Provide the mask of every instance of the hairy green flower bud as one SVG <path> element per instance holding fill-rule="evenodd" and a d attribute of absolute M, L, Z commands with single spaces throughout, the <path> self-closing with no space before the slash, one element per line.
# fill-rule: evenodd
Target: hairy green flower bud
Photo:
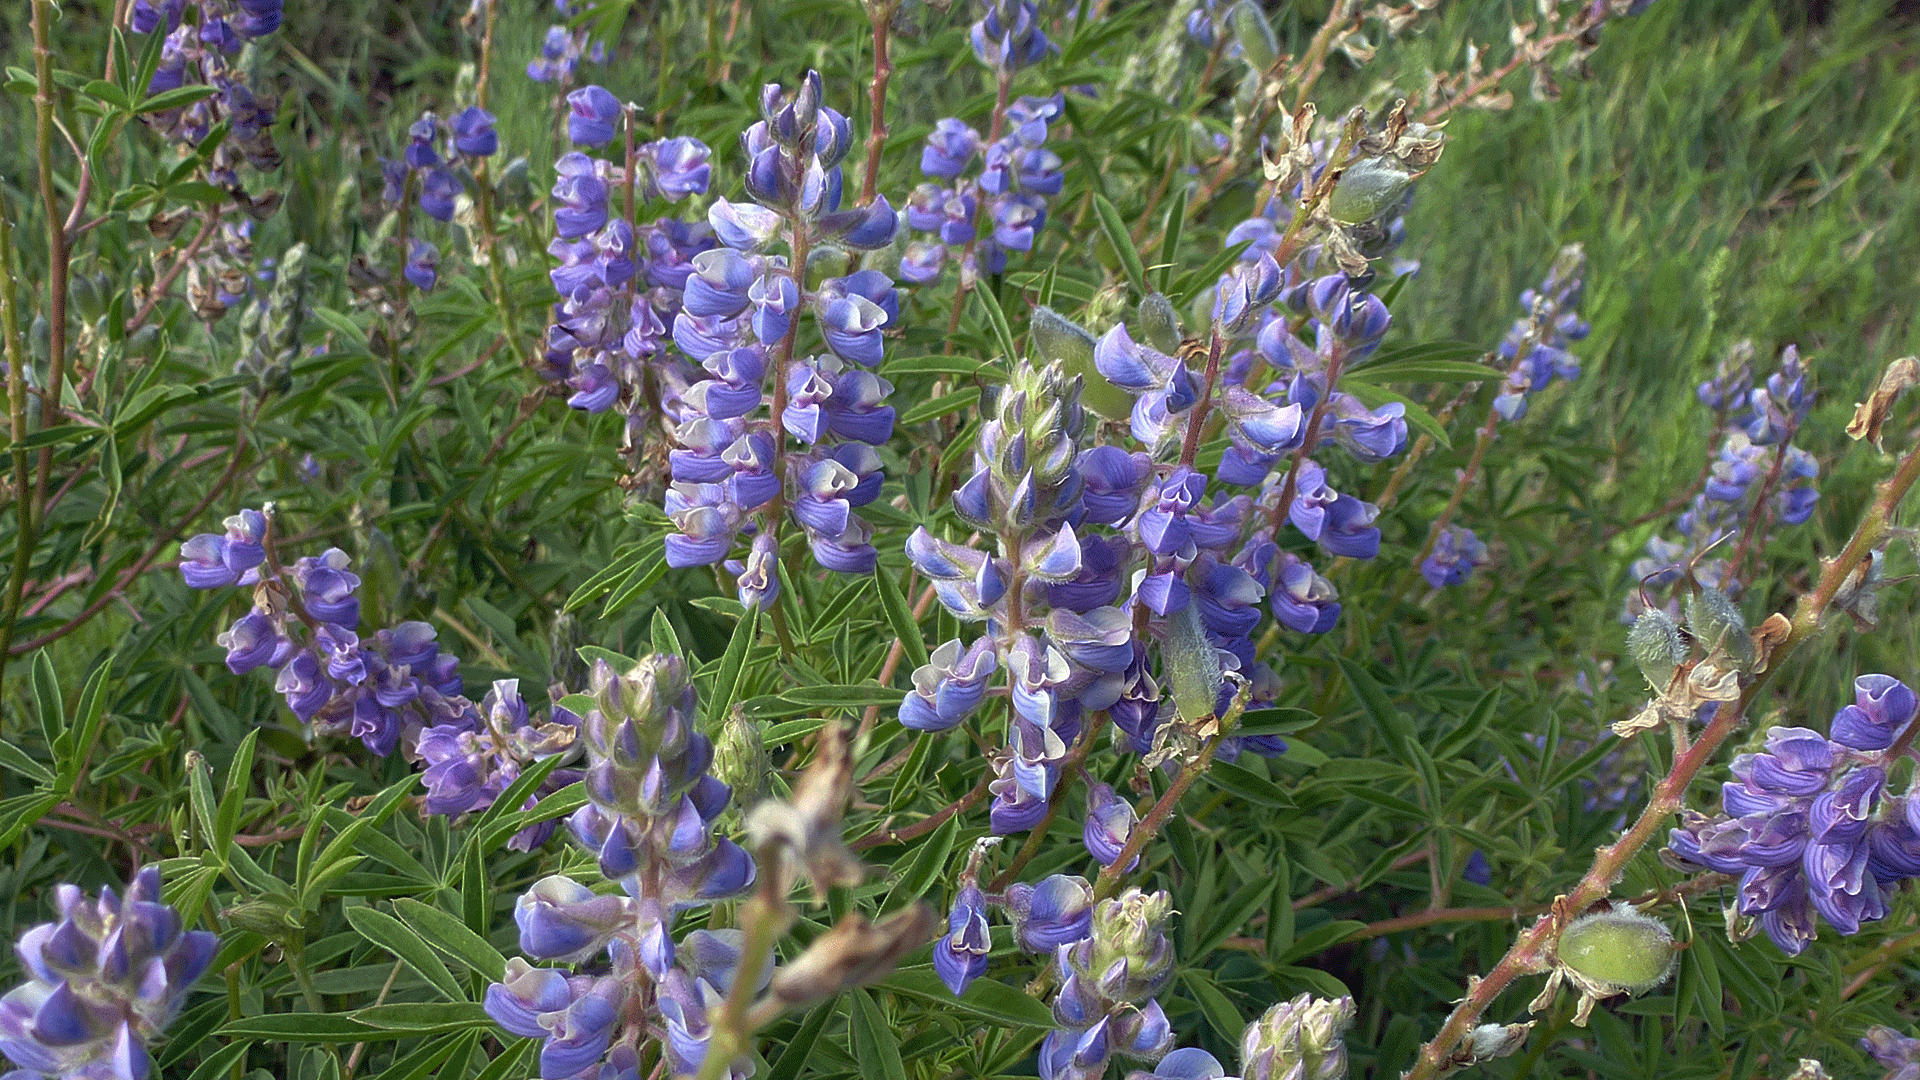
<path fill-rule="evenodd" d="M 1717 649 L 1722 650 L 1745 668 L 1754 658 L 1750 633 L 1741 612 L 1725 592 L 1712 586 L 1703 586 L 1689 600 L 1687 606 L 1687 627 L 1694 638 L 1710 651 Z"/>
<path fill-rule="evenodd" d="M 1095 338 L 1083 328 L 1044 305 L 1034 307 L 1030 328 L 1030 346 L 1040 359 L 1061 364 L 1064 372 L 1081 380 L 1081 402 L 1107 420 L 1124 421 L 1131 415 L 1132 399 L 1128 393 L 1115 386 L 1099 373 L 1094 362 Z"/>
<path fill-rule="evenodd" d="M 1158 292 L 1150 292 L 1140 301 L 1139 312 L 1142 335 L 1151 346 L 1165 354 L 1174 356 L 1178 353 L 1184 334 L 1179 314 L 1167 296 Z"/>
<path fill-rule="evenodd" d="M 737 708 L 724 721 L 714 747 L 714 759 L 710 770 L 715 777 L 728 785 L 734 792 L 736 806 L 751 806 L 767 797 L 771 788 L 772 765 L 763 738 L 760 724 L 746 718 Z"/>
<path fill-rule="evenodd" d="M 1563 930 L 1556 946 L 1559 963 L 1573 981 L 1592 996 L 1609 996 L 1623 992 L 1638 995 L 1664 982 L 1674 967 L 1676 951 L 1671 931 L 1662 921 L 1626 909 L 1588 915 L 1574 921 Z"/>
<path fill-rule="evenodd" d="M 1272 28 L 1260 7 L 1249 0 L 1241 0 L 1232 9 L 1229 16 L 1238 42 L 1249 65 L 1256 72 L 1268 72 L 1279 58 L 1279 44 Z"/>
<path fill-rule="evenodd" d="M 1661 609 L 1648 608 L 1635 622 L 1628 636 L 1628 650 L 1655 693 L 1665 690 L 1678 666 L 1687 657 L 1687 648 L 1672 618 Z"/>
<path fill-rule="evenodd" d="M 1189 723 L 1196 722 L 1214 714 L 1224 677 L 1219 651 L 1208 639 L 1199 615 L 1198 602 L 1194 600 L 1169 617 L 1169 633 L 1164 655 L 1167 681 L 1179 718 Z"/>
<path fill-rule="evenodd" d="M 1347 1075 L 1347 1053 L 1341 1036 L 1352 1024 L 1356 1011 L 1352 998 L 1322 999 L 1303 993 L 1289 1001 L 1274 1005 L 1259 1019 L 1245 1029 L 1241 1041 L 1244 1080 L 1340 1080 Z"/>
<path fill-rule="evenodd" d="M 1327 202 L 1328 211 L 1335 221 L 1345 224 L 1360 224 L 1377 218 L 1394 206 L 1412 183 L 1413 175 L 1392 158 L 1381 157 L 1363 160 L 1349 167 L 1341 176 Z"/>

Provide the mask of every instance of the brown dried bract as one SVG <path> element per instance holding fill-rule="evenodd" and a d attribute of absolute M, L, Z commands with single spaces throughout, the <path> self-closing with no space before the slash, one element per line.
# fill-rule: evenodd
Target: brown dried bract
<path fill-rule="evenodd" d="M 1882 443 L 1882 427 L 1895 401 L 1901 393 L 1920 382 L 1920 364 L 1915 357 L 1909 356 L 1891 361 L 1883 372 L 1876 388 L 1865 402 L 1858 404 L 1854 415 L 1846 429 L 1848 436 L 1854 440 L 1867 439 L 1879 450 L 1884 450 Z"/>

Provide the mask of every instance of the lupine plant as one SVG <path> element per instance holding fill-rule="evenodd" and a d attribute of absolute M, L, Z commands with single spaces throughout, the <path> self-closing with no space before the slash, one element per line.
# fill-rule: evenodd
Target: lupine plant
<path fill-rule="evenodd" d="M 633 1080 L 839 1077 L 1189 1080 L 1920 1075 L 1914 965 L 1920 849 L 1911 489 L 1920 476 L 1912 318 L 1911 25 L 1832 12 L 1806 27 L 1754 5 L 1608 0 L 1497 3 L 1011 0 L 506 5 L 149 0 L 89 9 L 28 0 L 9 11 L 0 188 L 0 350 L 9 394 L 0 633 L 0 876 L 17 957 L 0 1004 L 5 1080 Z"/>

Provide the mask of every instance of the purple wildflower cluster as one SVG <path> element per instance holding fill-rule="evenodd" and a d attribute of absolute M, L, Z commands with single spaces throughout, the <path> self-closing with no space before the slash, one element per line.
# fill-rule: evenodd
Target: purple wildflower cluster
<path fill-rule="evenodd" d="M 1779 369 L 1758 385 L 1751 380 L 1751 347 L 1741 342 L 1721 364 L 1715 377 L 1699 385 L 1697 396 L 1715 414 L 1719 448 L 1697 496 L 1675 522 L 1677 539 L 1656 534 L 1647 543 L 1645 556 L 1633 564 L 1632 572 L 1644 590 L 1660 589 L 1680 579 L 1686 566 L 1698 581 L 1735 593 L 1740 583 L 1729 579 L 1729 560 L 1701 556 L 1732 538 L 1758 545 L 1773 525 L 1800 525 L 1809 520 L 1818 501 L 1818 464 L 1811 454 L 1791 443 L 1814 402 L 1805 366 L 1795 345 L 1782 350 Z M 1638 591 L 1629 596 L 1624 617 L 1630 622 L 1644 608 Z M 1758 523 L 1760 535 L 1742 538 L 1740 533 L 1758 513 L 1765 517 Z"/>
<path fill-rule="evenodd" d="M 578 716 L 556 705 L 545 720 L 534 719 L 518 690 L 518 679 L 497 680 L 476 708 L 460 709 L 452 721 L 424 728 L 415 751 L 426 766 L 421 780 L 429 792 L 423 802 L 425 812 L 453 817 L 488 809 L 527 767 L 558 755 L 564 762 L 579 754 Z M 510 850 L 529 851 L 542 845 L 557 831 L 558 821 L 548 820 L 522 828 L 507 842 Z M 582 779 L 581 770 L 556 767 L 527 798 L 521 808 L 531 810 L 541 798 Z M 549 690 L 554 699 L 564 696 L 563 686 Z"/>
<path fill-rule="evenodd" d="M 426 112 L 408 128 L 408 143 L 400 159 L 381 159 L 384 183 L 383 200 L 390 205 L 399 205 L 412 193 L 421 212 L 440 222 L 450 222 L 475 167 L 500 148 L 493 114 L 471 105 L 445 124 L 431 111 Z M 435 245 L 417 236 L 409 238 L 403 274 L 408 282 L 422 291 L 431 291 L 437 283 L 439 251 Z M 447 137 L 448 151 L 443 155 L 441 141 Z"/>
<path fill-rule="evenodd" d="M 526 74 L 532 81 L 555 84 L 561 91 L 572 85 L 581 59 L 587 59 L 594 63 L 606 63 L 607 53 L 604 43 L 591 42 L 589 28 L 572 29 L 562 23 L 549 26 L 543 42 L 541 54 L 527 65 Z M 554 6 L 560 18 L 571 19 L 578 13 L 572 0 L 555 0 Z M 475 0 L 476 4 L 494 2 L 494 0 Z"/>
<path fill-rule="evenodd" d="M 696 930 L 677 943 L 670 930 L 675 913 L 739 894 L 755 880 L 754 862 L 740 846 L 712 834 L 711 825 L 732 798 L 728 786 L 707 773 L 714 749 L 696 725 L 697 704 L 691 674 L 679 656 L 654 654 L 621 675 L 599 660 L 592 673 L 593 706 L 578 727 L 589 761 L 584 778 L 588 802 L 567 821 L 570 833 L 621 891 L 601 894 L 565 875 L 543 877 L 515 905 L 522 952 L 535 960 L 572 965 L 574 969 L 535 967 L 519 956 L 508 961 L 504 980 L 488 988 L 484 1008 L 493 1019 L 513 1035 L 542 1039 L 539 1074 L 546 1080 L 637 1080 L 642 1041 L 658 1038 L 674 1076 L 699 1073 L 711 1035 L 706 1012 L 725 998 L 739 964 L 745 936 L 741 930 Z M 750 1075 L 751 1063 L 733 1062 L 731 1076 Z"/>
<path fill-rule="evenodd" d="M 890 278 L 878 270 L 860 270 L 807 288 L 803 268 L 765 250 L 781 238 L 796 255 L 835 245 L 846 250 L 870 250 L 890 243 L 898 218 L 884 196 L 865 207 L 842 209 L 843 161 L 853 142 L 847 117 L 822 103 L 821 77 L 811 70 L 791 95 L 772 83 L 761 92 L 762 119 L 743 134 L 749 204 L 716 199 L 708 218 L 721 246 L 698 255 L 686 280 L 685 302 L 673 321 L 673 342 L 684 355 L 699 362 L 702 377 L 683 385 L 668 406 L 676 443 L 665 507 L 677 530 L 666 542 L 669 566 L 711 565 L 726 560 L 740 536 L 752 538 L 744 561 L 728 561 L 744 605 L 769 606 L 778 594 L 776 535 L 785 514 L 801 525 L 816 563 L 842 573 L 869 573 L 876 562 L 870 526 L 852 511 L 877 499 L 883 478 L 876 449 L 891 437 L 896 411 L 885 403 L 893 387 L 871 371 L 883 357 L 882 331 L 898 322 L 899 300 Z M 810 310 L 827 352 L 798 356 L 802 314 Z M 807 449 L 790 453 L 790 439 L 798 439 Z"/>
<path fill-rule="evenodd" d="M 1723 811 L 1711 818 L 1690 810 L 1669 840 L 1672 852 L 1687 863 L 1740 877 L 1735 911 L 1758 922 L 1782 951 L 1795 956 L 1817 935 L 1816 914 L 1843 934 L 1855 934 L 1863 923 L 1886 917 L 1890 892 L 1901 880 L 1920 876 L 1920 799 L 1890 794 L 1887 782 L 1899 758 L 1910 756 L 1910 729 L 1920 708 L 1920 700 L 1908 686 L 1889 675 L 1871 674 L 1855 679 L 1855 701 L 1834 715 L 1828 735 L 1800 727 L 1772 727 L 1763 752 L 1738 755 L 1731 767 L 1735 779 L 1722 785 Z"/>
<path fill-rule="evenodd" d="M 1034 0 L 984 0 L 984 16 L 970 27 L 969 35 L 974 54 L 979 61 L 1003 77 L 1010 77 L 1014 72 L 1038 63 L 1058 50 L 1041 28 L 1038 8 Z"/>
<path fill-rule="evenodd" d="M 259 511 L 245 510 L 225 520 L 225 534 L 199 534 L 182 543 L 180 569 L 190 588 L 211 589 L 236 585 L 253 587 L 254 607 L 216 640 L 227 649 L 226 667 L 237 675 L 265 666 L 277 672 L 275 687 L 296 716 L 317 734 L 357 736 L 376 755 L 385 757 L 404 745 L 410 753 L 424 729 L 435 724 L 471 722 L 462 716 L 473 707 L 463 696 L 457 658 L 439 652 L 432 625 L 410 620 L 363 638 L 357 632 L 360 623 L 359 578 L 349 570 L 350 556 L 336 547 L 283 568 L 267 560 L 268 518 Z"/>
<path fill-rule="evenodd" d="M 185 106 L 144 114 L 143 119 L 175 141 L 197 146 L 220 124 L 229 124 L 227 134 L 208 162 L 208 179 L 262 217 L 280 205 L 277 194 L 250 200 L 240 186 L 237 170 L 242 161 L 265 173 L 279 167 L 280 156 L 270 136 L 278 100 L 254 94 L 236 57 L 251 40 L 276 32 L 282 21 L 283 0 L 154 0 L 135 0 L 128 23 L 135 34 L 165 33 L 160 61 L 145 92 L 151 97 L 195 83 L 213 88 L 217 92 Z M 185 19 L 190 7 L 195 19 Z"/>
<path fill-rule="evenodd" d="M 1448 525 L 1436 539 L 1432 551 L 1419 567 L 1421 575 L 1435 589 L 1464 583 L 1475 569 L 1487 563 L 1489 558 L 1485 544 L 1476 537 L 1472 530 L 1460 526 Z"/>
<path fill-rule="evenodd" d="M 1574 312 L 1583 291 L 1584 249 L 1575 243 L 1562 250 L 1539 287 L 1522 291 L 1519 301 L 1525 317 L 1516 321 L 1495 352 L 1512 366 L 1492 407 L 1501 419 L 1514 422 L 1526 416 L 1529 396 L 1544 389 L 1556 378 L 1570 381 L 1580 375 L 1580 362 L 1568 351 L 1571 343 L 1586 338 L 1591 326 Z"/>
<path fill-rule="evenodd" d="M 1240 1039 L 1242 1072 L 1231 1080 L 1340 1080 L 1348 1075 L 1348 1055 L 1342 1036 L 1357 1015 L 1353 998 L 1319 999 L 1304 993 L 1288 1001 L 1278 1003 L 1244 1029 Z M 1183 1048 L 1167 1054 L 1151 1072 L 1130 1073 L 1127 1080 L 1225 1080 L 1225 1070 L 1212 1054 L 1197 1048 Z"/>
<path fill-rule="evenodd" d="M 1063 161 L 1045 145 L 1051 123 L 1064 113 L 1064 96 L 1056 94 L 1050 97 L 1023 97 L 1008 106 L 1003 120 L 1008 132 L 988 145 L 977 130 L 954 118 L 940 119 L 926 141 L 919 167 L 929 179 L 913 192 L 904 211 L 907 225 L 915 231 L 935 235 L 936 241 L 910 241 L 900 258 L 900 277 L 915 284 L 928 284 L 940 278 L 951 247 L 967 251 L 961 270 L 963 282 L 976 279 L 982 269 L 994 275 L 1005 271 L 1008 251 L 1031 251 L 1036 234 L 1046 223 L 1049 199 L 1064 187 Z M 983 155 L 978 175 L 961 178 L 976 155 Z"/>
<path fill-rule="evenodd" d="M 987 912 L 1001 907 L 1013 925 L 1013 940 L 1024 953 L 1053 958 L 1060 986 L 1052 1005 L 1056 1026 L 1041 1045 L 1039 1063 L 1043 1080 L 1082 1080 L 1102 1076 L 1114 1053 L 1151 1062 L 1159 1060 L 1172 1045 L 1172 1030 L 1155 997 L 1173 975 L 1172 946 L 1165 933 L 1172 906 L 1168 894 L 1129 888 L 1118 897 L 1095 903 L 1092 886 L 1082 877 L 1055 874 L 1034 885 L 1012 884 L 1002 896 L 987 896 L 976 884 L 971 864 L 949 915 L 949 933 L 933 946 L 935 970 L 957 997 L 987 969 L 990 944 Z"/>
<path fill-rule="evenodd" d="M 179 911 L 163 902 L 159 868 L 149 865 L 135 874 L 123 899 L 109 887 L 92 899 L 73 884 L 60 884 L 55 893 L 60 920 L 27 929 L 16 948 L 28 981 L 0 998 L 0 1051 L 19 1068 L 6 1076 L 19 1080 L 144 1080 L 154 1071 L 145 1043 L 171 1024 L 195 983 L 212 963 L 219 941 L 212 932 L 185 929 Z"/>

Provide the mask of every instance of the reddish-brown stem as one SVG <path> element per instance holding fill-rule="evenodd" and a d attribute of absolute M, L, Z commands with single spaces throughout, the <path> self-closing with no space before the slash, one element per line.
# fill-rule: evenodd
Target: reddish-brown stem
<path fill-rule="evenodd" d="M 1100 872 L 1095 885 L 1096 899 L 1110 898 L 1118 892 L 1121 884 L 1146 846 L 1162 829 L 1186 790 L 1206 772 L 1227 731 L 1223 729 L 1208 739 L 1198 754 L 1179 771 L 1167 789 L 1135 826 L 1126 843 L 1113 861 Z"/>
<path fill-rule="evenodd" d="M 1681 806 L 1686 789 L 1715 753 L 1792 650 L 1818 629 L 1821 619 L 1837 593 L 1874 547 L 1883 542 L 1897 506 L 1920 476 L 1920 448 L 1907 452 L 1894 475 L 1879 485 L 1876 497 L 1842 552 L 1826 565 L 1814 591 L 1795 608 L 1788 634 L 1770 656 L 1768 667 L 1745 686 L 1739 699 L 1720 708 L 1689 749 L 1677 756 L 1668 775 L 1657 785 L 1645 810 L 1616 843 L 1597 850 L 1590 868 L 1580 881 L 1522 936 L 1485 977 L 1470 982 L 1467 991 L 1436 1036 L 1425 1045 L 1403 1080 L 1431 1080 L 1443 1073 L 1445 1065 L 1495 998 L 1519 976 L 1543 970 L 1549 948 L 1564 924 L 1607 896 L 1629 862 Z"/>
<path fill-rule="evenodd" d="M 171 543 L 219 497 L 223 494 L 240 472 L 247 456 L 247 446 L 243 437 L 234 445 L 231 462 L 206 495 L 171 528 L 161 535 L 137 561 L 121 574 L 120 582 L 64 624 L 36 638 L 13 644 L 8 649 L 7 656 L 20 655 L 42 647 L 75 631 L 116 599 L 124 587 L 147 569 Z"/>
<path fill-rule="evenodd" d="M 1441 103 L 1430 108 L 1421 117 L 1421 123 L 1432 124 L 1443 118 L 1455 108 L 1471 100 L 1486 90 L 1496 85 L 1529 61 L 1526 51 L 1519 51 L 1510 61 L 1498 69 L 1471 84 L 1464 90 Z M 1560 32 L 1542 39 L 1534 46 L 1543 53 L 1571 40 L 1578 36 L 1577 32 Z"/>
<path fill-rule="evenodd" d="M 954 815 L 969 810 L 985 798 L 992 775 L 988 772 L 967 794 L 914 824 L 897 829 L 880 829 L 852 841 L 848 845 L 853 851 L 863 851 L 889 844 L 899 843 L 919 837 L 936 829 Z"/>
<path fill-rule="evenodd" d="M 1222 335 L 1216 327 L 1210 335 L 1207 361 L 1201 394 L 1190 412 L 1179 462 L 1182 466 L 1191 467 L 1196 459 L 1200 441 L 1206 418 L 1212 407 L 1224 342 Z"/>
<path fill-rule="evenodd" d="M 1782 437 L 1776 448 L 1772 464 L 1764 480 L 1755 494 L 1754 502 L 1743 525 L 1734 553 L 1729 561 L 1727 576 L 1729 580 L 1738 581 L 1740 569 L 1756 538 L 1761 529 L 1763 515 L 1766 511 L 1770 495 L 1782 472 L 1792 431 L 1788 430 Z"/>
<path fill-rule="evenodd" d="M 1028 838 L 1010 862 L 992 881 L 988 891 L 997 893 L 1006 889 L 1039 852 L 1054 821 L 1065 804 L 1074 780 L 1082 774 L 1082 764 L 1109 720 L 1109 713 L 1100 711 L 1073 748 L 1059 764 L 1059 779 L 1049 799 L 1049 806 L 1041 822 L 1030 830 Z"/>
<path fill-rule="evenodd" d="M 1322 72 L 1334 34 L 1352 19 L 1358 0 L 1336 0 L 1335 5 L 1309 45 L 1295 100 L 1295 111 L 1303 107 Z"/>
<path fill-rule="evenodd" d="M 893 69 L 890 53 L 890 27 L 896 4 L 890 0 L 885 3 L 874 3 L 869 7 L 874 49 L 874 74 L 870 86 L 871 124 L 866 147 L 867 154 L 861 196 L 862 205 L 871 204 L 876 196 L 878 175 L 888 131 L 886 119 L 886 96 Z"/>
<path fill-rule="evenodd" d="M 202 228 L 155 283 L 147 298 L 126 326 L 126 333 L 130 335 L 144 324 L 157 305 L 167 294 L 173 283 L 211 237 L 217 228 L 219 221 L 218 211 L 209 210 L 206 215 Z"/>
<path fill-rule="evenodd" d="M 1269 510 L 1269 525 L 1276 538 L 1290 513 L 1290 507 L 1297 490 L 1298 476 L 1302 465 L 1317 444 L 1322 422 L 1345 359 L 1345 349 L 1337 348 L 1329 358 L 1326 374 L 1326 391 L 1320 395 L 1310 414 L 1302 444 L 1294 453 L 1282 485 L 1279 501 Z"/>

